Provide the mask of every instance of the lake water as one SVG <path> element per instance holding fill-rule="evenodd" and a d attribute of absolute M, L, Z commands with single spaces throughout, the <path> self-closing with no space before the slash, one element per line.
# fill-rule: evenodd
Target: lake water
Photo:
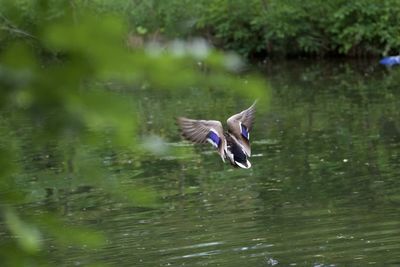
<path fill-rule="evenodd" d="M 192 156 L 172 156 L 161 151 L 159 156 L 150 155 L 137 159 L 128 153 L 118 152 L 102 156 L 103 163 L 113 171 L 113 178 L 121 182 L 124 189 L 133 191 L 138 184 L 151 188 L 158 195 L 156 204 L 146 206 L 111 198 L 96 186 L 72 187 L 70 193 L 43 191 L 49 183 L 44 183 L 42 192 L 36 192 L 42 198 L 29 207 L 38 211 L 51 209 L 60 211 L 76 225 L 86 225 L 105 235 L 105 245 L 100 248 L 71 247 L 64 252 L 53 248 L 45 248 L 57 255 L 65 255 L 65 261 L 53 261 L 60 266 L 85 266 L 95 263 L 103 263 L 112 266 L 340 266 L 400 266 L 400 68 L 387 69 L 372 62 L 333 62 L 289 61 L 262 66 L 260 72 L 267 78 L 270 85 L 270 102 L 259 102 L 252 139 L 252 170 L 235 169 L 223 163 L 211 146 L 196 147 Z M 225 120 L 229 116 L 248 107 L 253 101 L 249 99 L 241 99 L 234 95 L 206 90 L 189 89 L 187 94 L 157 93 L 144 89 L 133 96 L 139 104 L 139 111 L 144 120 L 140 130 L 143 136 L 160 135 L 167 144 L 157 146 L 158 139 L 147 139 L 146 144 L 155 151 L 191 147 L 180 139 L 174 117 L 181 115 L 196 118 Z M 31 183 L 40 183 L 40 178 Z"/>

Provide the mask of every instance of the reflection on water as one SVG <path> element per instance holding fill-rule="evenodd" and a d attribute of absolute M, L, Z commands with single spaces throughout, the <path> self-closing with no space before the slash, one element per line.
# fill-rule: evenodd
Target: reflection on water
<path fill-rule="evenodd" d="M 133 168 L 128 155 L 115 155 L 125 160 L 115 173 L 115 178 L 132 177 L 123 181 L 127 191 L 139 182 L 155 188 L 160 196 L 160 205 L 148 208 L 137 207 L 123 202 L 110 201 L 100 188 L 88 188 L 67 196 L 49 194 L 48 202 L 33 206 L 39 210 L 44 206 L 65 209 L 65 214 L 76 220 L 76 224 L 88 223 L 106 235 L 107 240 L 105 248 L 83 252 L 70 249 L 65 266 L 102 262 L 115 266 L 333 266 L 400 265 L 400 112 L 399 69 L 386 70 L 376 65 L 329 63 L 286 62 L 275 66 L 265 66 L 263 70 L 271 83 L 272 95 L 269 109 L 259 107 L 253 136 L 253 168 L 249 170 L 234 169 L 222 163 L 218 155 L 210 147 L 196 148 L 197 156 L 175 158 L 167 155 L 146 158 Z M 190 117 L 220 119 L 247 106 L 252 101 L 236 101 L 229 96 L 214 96 L 212 91 L 192 91 L 186 96 L 156 95 L 148 90 L 139 93 L 143 100 L 142 107 L 143 117 L 151 118 L 151 123 L 144 125 L 143 134 L 154 133 L 162 136 L 168 141 L 167 146 L 171 148 L 182 145 L 173 122 L 175 116 L 184 114 Z M 112 160 L 106 158 L 108 166 L 113 167 Z M 142 172 L 133 175 L 133 170 Z"/>

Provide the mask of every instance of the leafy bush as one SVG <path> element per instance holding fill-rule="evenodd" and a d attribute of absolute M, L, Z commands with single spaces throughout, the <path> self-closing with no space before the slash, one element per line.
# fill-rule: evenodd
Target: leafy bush
<path fill-rule="evenodd" d="M 331 42 L 334 46 L 341 53 L 354 55 L 358 53 L 383 54 L 398 52 L 400 45 L 399 28 L 394 26 L 400 22 L 399 12 L 400 8 L 397 1 L 388 0 L 384 1 L 357 1 L 353 2 L 341 1 L 336 4 L 331 16 L 328 18 L 329 25 L 328 32 L 331 36 Z"/>
<path fill-rule="evenodd" d="M 400 7 L 397 0 L 371 1 L 346 1 L 342 0 L 326 1 L 317 0 L 305 1 L 273 0 L 269 1 L 259 0 L 245 1 L 241 0 L 193 1 L 188 0 L 184 1 L 173 0 L 168 2 L 154 0 L 150 1 L 136 1 L 125 10 L 130 22 L 131 26 L 137 33 L 150 34 L 157 32 L 167 38 L 186 38 L 199 35 L 211 40 L 215 46 L 228 50 L 232 50 L 249 57 L 267 53 L 271 55 L 281 54 L 286 55 L 315 55 L 320 56 L 336 54 L 351 56 L 376 55 L 392 53 L 397 53 L 400 48 L 399 27 L 398 29 Z"/>
<path fill-rule="evenodd" d="M 207 34 L 219 48 L 220 47 L 226 50 L 231 50 L 246 56 L 259 52 L 263 49 L 265 49 L 265 44 L 263 41 L 263 28 L 265 24 L 264 22 L 257 20 L 263 12 L 265 8 L 261 1 L 255 0 L 248 1 L 236 0 L 219 0 L 206 3 L 205 2 L 202 8 L 200 16 L 196 24 L 197 28 Z"/>

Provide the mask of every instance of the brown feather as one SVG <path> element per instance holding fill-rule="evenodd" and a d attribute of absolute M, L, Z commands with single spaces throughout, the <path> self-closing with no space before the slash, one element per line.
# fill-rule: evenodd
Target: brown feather
<path fill-rule="evenodd" d="M 180 117 L 177 120 L 178 124 L 180 127 L 182 135 L 184 138 L 195 143 L 202 144 L 207 142 L 208 135 L 212 129 L 217 132 L 221 140 L 220 146 L 218 148 L 218 152 L 223 160 L 225 159 L 224 149 L 226 145 L 226 141 L 223 132 L 223 128 L 221 122 L 213 120 L 196 120 Z"/>

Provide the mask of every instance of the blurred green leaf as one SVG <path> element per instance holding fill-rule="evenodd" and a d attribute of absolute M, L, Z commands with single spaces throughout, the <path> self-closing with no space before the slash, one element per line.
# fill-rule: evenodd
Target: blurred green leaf
<path fill-rule="evenodd" d="M 41 234 L 37 228 L 24 222 L 17 216 L 13 210 L 8 209 L 4 212 L 5 220 L 6 224 L 10 232 L 14 235 L 20 247 L 25 251 L 29 253 L 38 253 L 42 246 Z"/>
<path fill-rule="evenodd" d="M 7 50 L 1 56 L 1 64 L 4 68 L 6 66 L 16 71 L 34 71 L 38 67 L 35 56 L 31 48 L 21 42 L 15 42 L 9 46 Z"/>

